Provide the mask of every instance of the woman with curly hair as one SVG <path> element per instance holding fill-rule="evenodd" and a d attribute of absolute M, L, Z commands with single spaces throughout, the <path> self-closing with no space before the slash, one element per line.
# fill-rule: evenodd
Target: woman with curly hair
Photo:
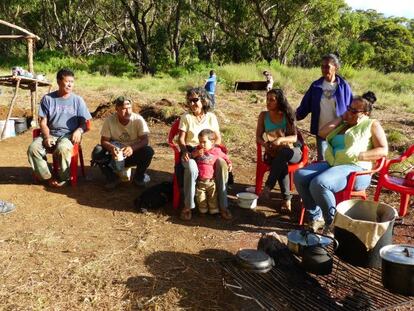
<path fill-rule="evenodd" d="M 194 196 L 195 198 L 196 184 L 198 173 L 198 168 L 195 160 L 191 158 L 191 152 L 196 148 L 199 143 L 198 138 L 199 133 L 205 129 L 209 129 L 213 131 L 215 135 L 214 141 L 216 145 L 221 145 L 221 137 L 219 129 L 219 125 L 215 114 L 209 111 L 211 104 L 210 97 L 204 88 L 190 88 L 186 94 L 186 99 L 189 111 L 182 115 L 180 119 L 178 142 L 181 152 L 181 162 L 184 168 L 184 206 L 181 212 L 180 217 L 184 220 L 190 220 L 192 216 L 192 211 L 195 207 Z M 225 219 L 231 219 L 232 216 L 228 208 L 227 192 L 228 170 L 228 165 L 224 159 L 217 159 L 214 169 L 215 171 L 214 175 L 218 197 L 220 215 Z"/>
<path fill-rule="evenodd" d="M 279 184 L 283 199 L 281 209 L 287 211 L 291 211 L 291 197 L 289 185 L 288 164 L 300 162 L 302 155 L 300 146 L 297 142 L 297 138 L 295 114 L 292 108 L 289 104 L 281 89 L 273 89 L 267 92 L 266 102 L 267 104 L 267 111 L 263 111 L 259 114 L 256 132 L 256 141 L 265 148 L 265 160 L 269 163 L 271 167 L 269 175 L 262 193 L 262 197 L 268 198 L 277 181 Z"/>

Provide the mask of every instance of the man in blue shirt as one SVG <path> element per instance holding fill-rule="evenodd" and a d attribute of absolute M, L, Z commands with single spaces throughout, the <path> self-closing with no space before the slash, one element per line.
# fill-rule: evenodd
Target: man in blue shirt
<path fill-rule="evenodd" d="M 72 92 L 74 81 L 74 73 L 67 69 L 61 69 L 57 74 L 57 78 L 58 90 L 48 94 L 43 97 L 40 104 L 39 112 L 41 135 L 33 140 L 28 149 L 28 160 L 37 178 L 42 181 L 47 181 L 50 186 L 57 187 L 63 186 L 70 179 L 70 164 L 72 155 L 73 145 L 80 142 L 83 134 L 86 130 L 86 121 L 92 118 L 83 99 Z M 46 154 L 48 151 L 53 153 L 59 160 L 59 169 L 58 176 L 53 177 L 48 167 L 46 159 Z"/>
<path fill-rule="evenodd" d="M 209 74 L 210 74 L 210 76 L 209 78 L 204 81 L 206 81 L 205 85 L 205 89 L 209 94 L 211 98 L 211 108 L 215 108 L 215 93 L 216 83 L 217 79 L 214 71 L 212 69 Z"/>

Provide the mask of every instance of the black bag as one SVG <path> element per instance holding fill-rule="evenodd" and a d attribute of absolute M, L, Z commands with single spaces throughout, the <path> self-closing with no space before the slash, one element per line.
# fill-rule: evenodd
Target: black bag
<path fill-rule="evenodd" d="M 172 182 L 162 182 L 162 183 L 152 186 L 142 192 L 134 201 L 134 205 L 139 211 L 144 212 L 148 210 L 158 209 L 166 204 L 167 202 L 172 201 L 173 195 L 173 186 Z"/>

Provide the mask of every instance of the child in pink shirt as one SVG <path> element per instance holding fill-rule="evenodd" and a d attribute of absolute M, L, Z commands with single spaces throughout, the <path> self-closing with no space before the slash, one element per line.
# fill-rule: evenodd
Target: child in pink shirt
<path fill-rule="evenodd" d="M 192 157 L 197 163 L 199 173 L 196 185 L 196 196 L 195 194 L 196 204 L 201 214 L 204 214 L 208 212 L 211 214 L 215 214 L 219 213 L 219 209 L 217 205 L 217 195 L 214 177 L 214 166 L 218 158 L 223 158 L 227 163 L 230 171 L 231 171 L 232 165 L 230 160 L 226 154 L 218 147 L 214 146 L 215 133 L 209 129 L 204 129 L 198 134 L 199 144 L 192 153 Z"/>

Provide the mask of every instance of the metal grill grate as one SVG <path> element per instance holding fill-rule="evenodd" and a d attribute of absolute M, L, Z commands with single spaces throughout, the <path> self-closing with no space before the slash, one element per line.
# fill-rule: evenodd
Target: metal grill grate
<path fill-rule="evenodd" d="M 301 268 L 298 261 L 286 248 L 278 252 L 276 265 L 269 273 L 260 274 L 240 269 L 234 260 L 221 262 L 224 286 L 229 289 L 237 295 L 255 300 L 260 307 L 265 310 L 378 310 L 407 305 L 414 307 L 414 297 L 408 297 L 391 293 L 382 286 L 380 270 L 355 267 L 340 260 L 336 257 L 333 272 L 326 276 L 319 276 L 308 274 Z"/>

